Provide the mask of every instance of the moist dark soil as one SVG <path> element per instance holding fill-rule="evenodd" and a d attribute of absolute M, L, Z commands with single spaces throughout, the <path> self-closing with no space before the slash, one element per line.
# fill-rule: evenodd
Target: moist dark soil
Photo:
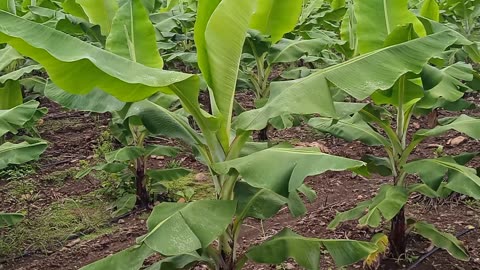
<path fill-rule="evenodd" d="M 100 188 L 100 182 L 92 177 L 79 181 L 70 176 L 60 184 L 43 181 L 44 176 L 56 171 L 75 170 L 81 166 L 81 161 L 91 160 L 103 131 L 107 130 L 109 115 L 90 115 L 79 112 L 64 111 L 58 105 L 43 100 L 43 105 L 49 108 L 49 112 L 40 128 L 41 136 L 50 143 L 48 150 L 37 163 L 38 170 L 30 178 L 35 181 L 36 191 L 40 196 L 35 201 L 27 202 L 11 196 L 8 182 L 0 180 L 0 212 L 25 210 L 28 203 L 29 217 L 34 216 L 52 203 L 73 196 L 83 196 Z M 376 233 L 389 231 L 386 225 L 377 229 L 361 228 L 354 222 L 346 222 L 334 231 L 328 230 L 327 226 L 337 212 L 350 209 L 358 203 L 374 196 L 381 185 L 393 181 L 387 177 L 375 176 L 368 179 L 348 172 L 328 172 L 322 175 L 308 178 L 306 183 L 317 192 L 318 198 L 315 202 L 307 204 L 308 213 L 300 218 L 293 218 L 285 207 L 275 218 L 262 222 L 252 219 L 247 221 L 240 236 L 244 249 L 261 242 L 287 227 L 304 236 L 322 238 L 345 238 L 361 240 L 368 240 Z M 47 252 L 36 250 L 28 250 L 23 254 L 1 259 L 0 269 L 76 269 L 126 248 L 135 243 L 135 238 L 146 233 L 145 223 L 148 213 L 141 212 L 134 213 L 107 226 L 113 228 L 111 232 L 102 235 L 65 240 L 59 245 L 47 248 Z M 406 216 L 429 222 L 443 230 L 455 234 L 464 230 L 469 225 L 480 227 L 480 204 L 461 196 L 456 196 L 443 200 L 430 200 L 420 196 L 413 196 L 406 207 Z M 296 146 L 319 147 L 322 151 L 341 156 L 358 159 L 367 154 L 384 155 L 382 148 L 367 147 L 357 142 L 346 142 L 314 131 L 305 125 L 281 131 L 270 130 L 268 135 L 271 141 L 288 141 Z M 459 238 L 464 242 L 471 256 L 470 261 L 466 262 L 455 260 L 443 250 L 438 251 L 421 263 L 416 269 L 480 269 L 480 231 L 474 230 Z M 444 153 L 451 154 L 480 151 L 480 142 L 468 138 L 459 145 L 447 144 L 452 139 L 462 135 L 457 132 L 450 132 L 441 137 L 429 139 L 416 149 L 411 158 L 432 157 L 439 145 L 444 146 Z M 403 269 L 414 263 L 421 255 L 431 250 L 430 242 L 412 234 L 408 241 L 408 253 L 405 260 L 383 260 L 379 269 Z M 195 159 L 188 148 L 175 141 L 162 138 L 155 138 L 150 141 L 183 147 L 184 151 L 177 160 L 197 173 L 206 173 L 206 168 Z M 269 265 L 247 264 L 244 269 L 301 269 L 293 261 L 284 263 L 281 268 Z M 248 92 L 242 92 L 237 95 L 239 102 L 248 109 L 253 106 L 253 96 Z M 427 127 L 427 117 L 421 117 L 413 120 L 412 131 Z M 322 259 L 322 269 L 334 269 L 332 260 L 325 255 Z M 170 159 L 155 159 L 150 161 L 151 165 L 160 167 L 168 163 Z M 476 158 L 469 165 L 476 168 L 480 166 L 480 159 Z M 474 95 L 467 98 L 480 105 L 478 96 Z M 452 113 L 440 111 L 439 117 L 451 116 Z M 480 116 L 480 110 L 473 110 L 468 115 Z M 362 269 L 362 264 L 356 264 L 347 269 Z"/>

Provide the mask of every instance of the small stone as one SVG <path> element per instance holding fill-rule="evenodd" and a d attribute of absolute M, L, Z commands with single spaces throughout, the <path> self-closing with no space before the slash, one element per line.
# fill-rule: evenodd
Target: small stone
<path fill-rule="evenodd" d="M 438 144 L 437 144 L 429 144 L 428 143 L 427 148 L 437 148 L 442 146 Z"/>
<path fill-rule="evenodd" d="M 467 138 L 463 136 L 458 136 L 458 137 L 448 140 L 447 144 L 453 146 L 457 146 L 463 143 L 467 140 Z"/>
<path fill-rule="evenodd" d="M 286 263 L 285 265 L 285 269 L 292 270 L 290 269 L 295 269 L 295 266 L 291 263 Z"/>
<path fill-rule="evenodd" d="M 363 199 L 364 197 L 362 195 L 358 195 L 357 198 L 359 200 Z"/>
<path fill-rule="evenodd" d="M 151 158 L 158 160 L 163 160 L 166 158 L 164 156 L 160 156 L 152 155 Z"/>
<path fill-rule="evenodd" d="M 480 264 L 480 258 L 476 258 L 472 261 L 475 263 Z"/>
<path fill-rule="evenodd" d="M 200 182 L 205 182 L 210 180 L 210 176 L 206 173 L 199 173 L 195 175 L 194 180 Z"/>
<path fill-rule="evenodd" d="M 415 122 L 412 124 L 415 129 L 420 129 L 421 126 L 420 125 L 418 122 Z"/>
<path fill-rule="evenodd" d="M 117 223 L 120 224 L 124 224 L 125 222 L 125 220 L 123 219 L 119 219 Z"/>
<path fill-rule="evenodd" d="M 66 246 L 70 248 L 76 245 L 81 242 L 81 239 L 78 238 L 68 243 Z"/>
<path fill-rule="evenodd" d="M 474 211 L 467 211 L 466 214 L 468 216 L 474 216 L 475 212 L 474 214 Z"/>
<path fill-rule="evenodd" d="M 327 224 L 324 222 L 320 222 L 319 225 L 321 226 L 325 226 Z"/>

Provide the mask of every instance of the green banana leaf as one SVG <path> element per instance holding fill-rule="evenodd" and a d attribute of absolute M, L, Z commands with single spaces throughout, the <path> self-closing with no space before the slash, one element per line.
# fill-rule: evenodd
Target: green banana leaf
<path fill-rule="evenodd" d="M 235 213 L 236 203 L 233 201 L 204 200 L 188 203 L 163 203 L 155 207 L 147 222 L 149 233 L 140 240 L 147 246 L 163 255 L 170 256 L 179 255 L 192 252 L 199 249 L 208 247 L 227 227 L 230 224 Z"/>
<path fill-rule="evenodd" d="M 118 9 L 118 4 L 117 0 L 76 0 L 76 2 L 82 7 L 84 12 L 88 17 L 89 21 L 93 24 L 97 24 L 100 25 L 101 29 L 103 35 L 108 36 L 112 27 L 113 19 Z"/>
<path fill-rule="evenodd" d="M 0 213 L 0 228 L 9 227 L 13 226 L 16 224 L 17 224 L 23 220 L 24 216 L 23 214 L 19 213 Z"/>
<path fill-rule="evenodd" d="M 295 27 L 302 12 L 303 0 L 292 0 L 288 1 L 280 0 L 258 0 L 256 9 L 250 22 L 250 28 L 260 31 L 262 34 L 270 36 L 270 40 L 272 44 L 276 43 L 287 33 L 291 32 Z"/>
<path fill-rule="evenodd" d="M 0 169 L 4 169 L 10 164 L 22 164 L 33 160 L 37 160 L 40 156 L 46 149 L 48 145 L 43 141 L 38 142 L 31 142 L 33 143 L 25 142 L 15 144 L 8 142 L 0 145 Z"/>
<path fill-rule="evenodd" d="M 457 40 L 456 35 L 451 32 L 447 31 L 382 49 L 371 53 L 365 54 L 343 63 L 318 71 L 305 78 L 293 81 L 272 83 L 271 88 L 272 94 L 264 107 L 246 112 L 238 116 L 235 124 L 236 128 L 246 130 L 259 130 L 265 127 L 270 119 L 287 113 L 294 114 L 312 114 L 317 113 L 323 116 L 335 117 L 336 113 L 330 95 L 330 83 L 356 98 L 362 100 L 368 97 L 377 90 L 386 90 L 392 87 L 400 76 L 409 72 L 420 73 L 429 59 L 442 52 Z"/>
<path fill-rule="evenodd" d="M 461 242 L 453 235 L 449 233 L 440 232 L 431 224 L 423 222 L 416 222 L 413 226 L 414 231 L 418 234 L 430 240 L 434 245 L 443 249 L 447 251 L 451 255 L 455 258 L 464 261 L 468 261 L 470 258 L 465 248 Z"/>
<path fill-rule="evenodd" d="M 304 237 L 299 235 L 287 228 L 263 243 L 248 250 L 247 257 L 255 262 L 273 264 L 280 264 L 290 258 L 295 259 L 298 264 L 306 269 L 313 270 L 320 269 L 321 246 L 325 247 L 334 260 L 337 266 L 345 266 L 356 262 L 368 256 L 370 253 L 375 252 L 376 248 L 373 244 L 366 242 L 351 240 L 329 240 L 310 238 Z"/>

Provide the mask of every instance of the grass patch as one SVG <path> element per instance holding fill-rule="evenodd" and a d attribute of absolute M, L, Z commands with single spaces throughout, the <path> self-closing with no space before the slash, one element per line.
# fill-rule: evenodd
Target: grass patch
<path fill-rule="evenodd" d="M 8 165 L 7 167 L 1 170 L 0 171 L 0 180 L 8 181 L 12 181 L 19 180 L 26 178 L 36 173 L 37 168 L 36 163 L 25 163 L 23 164 L 18 165 L 12 164 Z"/>
<path fill-rule="evenodd" d="M 168 190 L 169 197 L 173 197 L 174 200 L 178 200 L 180 196 L 175 194 L 180 192 L 184 192 L 188 189 L 193 189 L 194 193 L 191 199 L 192 200 L 211 199 L 215 199 L 215 188 L 211 182 L 204 182 L 206 183 L 199 182 L 194 179 L 195 174 L 191 174 L 173 181 L 168 182 L 164 183 Z"/>
<path fill-rule="evenodd" d="M 67 128 L 78 127 L 84 125 L 81 118 L 68 118 L 68 117 L 64 119 L 51 119 L 47 121 L 43 122 L 45 123 L 39 127 L 40 131 L 43 132 L 50 132 L 55 133 L 55 132 L 63 130 Z"/>
<path fill-rule="evenodd" d="M 62 171 L 55 171 L 42 177 L 41 180 L 50 183 L 58 185 L 65 183 L 68 179 L 73 179 L 77 172 L 77 170 L 75 167 L 71 167 Z"/>
<path fill-rule="evenodd" d="M 69 236 L 76 233 L 92 229 L 96 230 L 106 224 L 110 217 L 108 210 L 108 203 L 99 199 L 92 195 L 88 195 L 78 198 L 70 198 L 60 202 L 53 203 L 41 213 L 32 217 L 26 217 L 21 223 L 14 227 L 9 229 L 0 230 L 0 257 L 9 258 L 15 257 L 27 252 L 32 252 L 37 251 L 46 252 L 51 249 L 63 246 Z"/>

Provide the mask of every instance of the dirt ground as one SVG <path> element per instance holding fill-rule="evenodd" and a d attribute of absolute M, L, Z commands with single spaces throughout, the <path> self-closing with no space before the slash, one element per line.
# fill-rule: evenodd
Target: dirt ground
<path fill-rule="evenodd" d="M 12 195 L 10 181 L 0 180 L 0 211 L 6 212 L 28 209 L 29 213 L 26 219 L 33 219 L 51 205 L 75 197 L 87 196 L 101 187 L 101 182 L 91 177 L 84 180 L 75 180 L 72 173 L 65 176 L 60 183 L 53 181 L 45 181 L 45 176 L 59 177 L 54 174 L 59 171 L 77 171 L 84 161 L 92 160 L 103 132 L 107 129 L 109 115 L 89 115 L 84 113 L 64 111 L 56 105 L 44 100 L 43 105 L 49 108 L 49 112 L 40 128 L 41 136 L 50 143 L 50 147 L 38 163 L 36 172 L 28 177 L 34 184 L 36 198 L 20 200 Z M 327 230 L 327 225 L 333 218 L 336 212 L 350 209 L 358 203 L 375 195 L 380 185 L 391 180 L 377 176 L 368 179 L 345 172 L 339 173 L 328 172 L 322 175 L 308 178 L 306 183 L 318 193 L 318 200 L 307 205 L 308 213 L 303 217 L 294 220 L 285 208 L 274 218 L 261 223 L 256 220 L 250 220 L 245 224 L 241 237 L 244 247 L 250 246 L 265 240 L 286 226 L 305 236 L 324 238 L 336 238 L 367 239 L 384 228 L 373 229 L 357 227 L 356 222 L 347 222 L 334 231 Z M 145 220 L 149 217 L 147 212 L 136 212 L 112 223 L 104 220 L 103 226 L 81 231 L 73 231 L 62 240 L 41 249 L 32 248 L 28 243 L 24 243 L 22 252 L 0 258 L 0 269 L 44 270 L 49 269 L 78 269 L 87 264 L 128 247 L 134 243 L 136 237 L 140 236 L 146 232 Z M 458 196 L 444 201 L 431 201 L 418 196 L 411 199 L 406 208 L 407 216 L 414 216 L 418 219 L 427 221 L 444 230 L 455 234 L 463 230 L 469 225 L 480 227 L 480 203 Z M 380 148 L 368 147 L 356 142 L 351 143 L 315 132 L 306 126 L 302 126 L 280 131 L 269 131 L 270 139 L 277 141 L 287 141 L 305 146 L 320 146 L 324 150 L 336 155 L 359 159 L 366 154 L 383 154 Z M 477 229 L 460 238 L 472 256 L 469 262 L 456 261 L 444 251 L 439 251 L 425 260 L 417 269 L 480 269 L 480 234 Z M 428 140 L 414 152 L 413 157 L 433 157 L 437 145 L 443 145 L 446 154 L 480 151 L 480 142 L 469 139 L 456 146 L 446 144 L 451 139 L 460 136 L 458 132 L 450 132 L 442 137 Z M 409 239 L 409 250 L 407 258 L 400 266 L 393 261 L 383 261 L 381 269 L 402 269 L 413 263 L 420 256 L 431 248 L 429 242 L 412 235 Z M 183 165 L 191 168 L 197 174 L 206 172 L 206 168 L 195 160 L 190 152 L 186 152 L 178 158 Z M 249 264 L 244 269 L 301 269 L 293 262 L 287 262 L 280 268 L 274 266 Z M 423 117 L 413 121 L 412 129 L 426 128 L 427 120 Z M 239 97 L 242 104 L 247 107 L 251 104 L 251 95 L 241 93 Z M 331 259 L 327 256 L 323 256 L 322 269 L 333 269 Z M 163 166 L 166 160 L 150 160 L 153 166 Z M 469 165 L 480 168 L 480 159 L 475 159 Z M 480 104 L 479 96 L 470 96 L 470 100 Z M 360 269 L 362 264 L 357 264 L 347 269 Z M 470 115 L 480 116 L 480 111 L 476 109 Z M 9 232 L 0 230 L 0 237 L 4 237 Z M 445 112 L 439 112 L 440 116 L 450 116 Z M 35 227 L 30 232 L 36 234 Z"/>

